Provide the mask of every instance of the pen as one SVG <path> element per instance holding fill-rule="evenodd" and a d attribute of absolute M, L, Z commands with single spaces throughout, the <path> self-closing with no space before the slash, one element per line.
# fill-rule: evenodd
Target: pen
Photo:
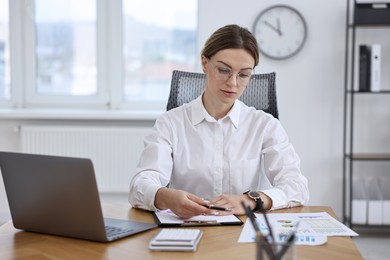
<path fill-rule="evenodd" d="M 294 242 L 295 238 L 295 231 L 289 238 L 285 244 L 283 245 L 282 246 L 281 250 L 278 252 L 275 258 L 276 259 L 282 259 L 283 255 L 287 252 L 290 247 Z"/>
<path fill-rule="evenodd" d="M 266 223 L 269 229 L 269 232 L 273 242 L 275 242 L 275 238 L 270 224 L 266 213 L 264 208 L 262 205 L 261 210 L 262 214 L 263 213 Z"/>
<path fill-rule="evenodd" d="M 218 222 L 215 220 L 200 221 L 194 220 L 187 220 L 181 225 L 183 226 L 190 225 L 188 226 L 201 225 L 199 226 L 206 225 L 218 225 Z"/>
<path fill-rule="evenodd" d="M 261 239 L 264 243 L 265 241 L 265 250 L 268 255 L 271 258 L 269 259 L 273 259 L 275 258 L 275 254 L 271 245 L 266 237 L 262 235 L 260 228 L 257 223 L 256 218 L 256 217 L 252 211 L 251 208 L 246 206 L 242 200 L 241 203 L 241 204 L 244 208 L 247 216 L 250 220 L 256 232 L 256 243 L 259 243 Z"/>
<path fill-rule="evenodd" d="M 210 205 L 203 205 L 207 208 L 221 211 L 231 211 L 231 209 L 227 208 L 221 207 Z"/>
<path fill-rule="evenodd" d="M 299 221 L 296 225 L 295 231 L 293 231 L 287 240 L 285 244 L 282 248 L 278 253 L 276 256 L 276 259 L 282 259 L 283 255 L 287 252 L 289 248 L 294 242 L 296 236 L 296 232 L 298 228 L 300 222 Z"/>
<path fill-rule="evenodd" d="M 247 216 L 250 220 L 256 232 L 256 233 L 260 233 L 261 234 L 260 228 L 259 227 L 255 219 L 255 217 L 252 212 L 248 207 L 247 208 L 242 200 L 241 203 L 241 204 L 244 208 Z"/>

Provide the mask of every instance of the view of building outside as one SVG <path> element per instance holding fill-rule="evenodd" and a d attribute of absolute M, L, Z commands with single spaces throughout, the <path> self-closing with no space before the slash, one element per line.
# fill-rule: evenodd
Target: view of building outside
<path fill-rule="evenodd" d="M 0 100 L 10 100 L 10 60 L 9 39 L 9 13 L 8 0 L 0 0 Z"/>
<path fill-rule="evenodd" d="M 123 36 L 124 74 L 124 99 L 127 101 L 166 101 L 169 93 L 172 70 L 176 70 L 195 71 L 199 56 L 196 52 L 197 10 L 197 0 L 188 0 L 184 1 L 178 0 L 148 0 L 144 1 L 130 0 L 123 0 Z"/>
<path fill-rule="evenodd" d="M 122 92 L 122 102 L 166 102 L 169 93 L 172 70 L 195 71 L 199 58 L 196 48 L 197 20 L 197 0 L 147 0 L 143 1 L 135 0 L 122 0 L 122 45 L 123 59 L 117 63 L 123 65 Z M 107 73 L 98 71 L 97 67 L 98 53 L 105 52 L 110 56 L 110 50 L 97 50 L 97 0 L 34 0 L 35 24 L 34 28 L 35 58 L 35 94 L 39 96 L 98 96 L 98 73 Z M 9 13 L 8 0 L 0 0 L 0 100 L 10 99 L 10 88 Z M 108 39 L 114 41 L 117 39 Z"/>
<path fill-rule="evenodd" d="M 37 94 L 42 95 L 72 95 L 76 96 L 97 95 L 97 62 L 96 39 L 96 0 L 85 0 L 81 1 L 75 0 L 35 0 L 35 18 L 36 52 Z"/>

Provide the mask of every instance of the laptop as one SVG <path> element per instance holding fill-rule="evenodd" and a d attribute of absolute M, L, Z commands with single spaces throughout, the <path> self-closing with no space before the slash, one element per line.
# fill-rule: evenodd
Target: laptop
<path fill-rule="evenodd" d="M 27 231 L 104 242 L 112 241 L 148 230 L 156 227 L 156 224 L 145 223 L 141 222 L 108 218 L 103 218 L 101 206 L 93 165 L 91 159 L 8 152 L 0 152 L 0 165 L 13 223 L 15 228 Z"/>

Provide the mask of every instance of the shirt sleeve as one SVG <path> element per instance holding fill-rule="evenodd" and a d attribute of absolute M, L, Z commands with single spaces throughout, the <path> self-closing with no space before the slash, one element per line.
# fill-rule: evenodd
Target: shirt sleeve
<path fill-rule="evenodd" d="M 261 191 L 272 199 L 272 210 L 308 204 L 307 203 L 309 199 L 308 181 L 302 174 L 300 170 L 300 159 L 289 140 L 285 131 L 278 120 L 275 120 L 267 125 L 262 152 L 264 156 L 264 167 L 265 173 L 272 185 L 272 188 Z"/>
<path fill-rule="evenodd" d="M 160 188 L 168 185 L 171 177 L 173 164 L 172 159 L 172 147 L 171 143 L 172 137 L 172 132 L 168 118 L 165 116 L 157 119 L 151 134 L 145 137 L 144 142 L 144 149 L 140 156 L 140 160 L 137 166 L 135 174 L 131 181 L 129 189 L 129 201 L 132 206 L 136 208 L 140 208 L 153 211 L 157 210 L 154 203 L 156 193 Z"/>

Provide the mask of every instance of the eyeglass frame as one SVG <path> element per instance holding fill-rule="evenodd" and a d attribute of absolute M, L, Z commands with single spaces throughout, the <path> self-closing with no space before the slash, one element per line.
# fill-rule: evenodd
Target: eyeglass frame
<path fill-rule="evenodd" d="M 217 75 L 215 75 L 215 78 L 218 80 L 222 80 L 226 81 L 228 80 L 234 75 L 236 76 L 236 80 L 238 85 L 243 86 L 249 84 L 249 83 L 252 78 L 253 73 L 254 75 L 254 69 L 251 69 L 251 71 L 250 75 L 247 75 L 241 72 L 242 71 L 237 72 L 233 72 L 233 70 L 229 68 L 225 65 L 224 67 L 223 65 L 219 66 L 217 65 L 210 59 L 207 60 L 214 66 L 214 69 L 217 69 Z M 225 70 L 230 72 L 226 75 L 224 75 L 220 73 L 222 71 L 219 69 Z M 242 79 L 241 76 L 243 75 L 249 78 L 247 79 Z"/>

